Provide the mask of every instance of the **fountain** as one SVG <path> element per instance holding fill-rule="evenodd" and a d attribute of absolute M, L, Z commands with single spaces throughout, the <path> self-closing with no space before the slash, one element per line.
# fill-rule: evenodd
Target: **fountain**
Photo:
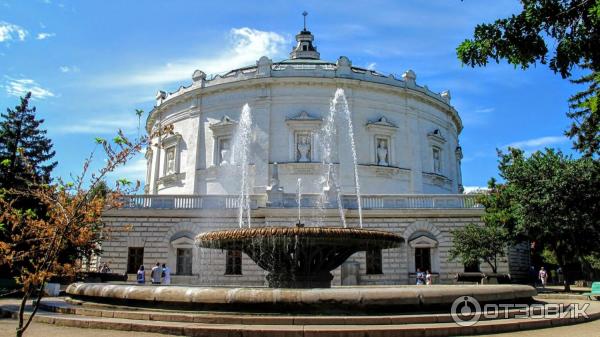
<path fill-rule="evenodd" d="M 298 220 L 297 225 L 298 227 L 302 227 L 303 226 L 301 223 L 301 203 L 302 197 L 301 188 L 302 180 L 303 179 L 299 178 L 297 180 L 297 196 L 298 216 Z"/>
<path fill-rule="evenodd" d="M 233 156 L 231 162 L 241 166 L 242 174 L 239 217 L 240 229 L 232 230 L 223 230 L 199 234 L 196 238 L 196 243 L 199 247 L 229 250 L 241 250 L 259 266 L 268 272 L 266 278 L 268 286 L 272 288 L 330 288 L 333 277 L 331 271 L 338 267 L 348 258 L 355 253 L 361 251 L 385 249 L 398 247 L 404 240 L 396 234 L 380 231 L 362 229 L 362 215 L 356 153 L 351 115 L 343 90 L 338 88 L 331 102 L 329 115 L 323 130 L 323 164 L 326 169 L 323 176 L 325 190 L 331 187 L 330 177 L 337 177 L 332 171 L 332 144 L 337 133 L 335 125 L 338 108 L 340 104 L 349 130 L 348 136 L 353 158 L 355 189 L 358 201 L 360 229 L 347 227 L 343 212 L 340 191 L 336 189 L 337 202 L 344 228 L 316 227 L 305 227 L 301 222 L 301 181 L 299 177 L 297 188 L 298 222 L 295 227 L 242 228 L 244 205 L 249 205 L 248 197 L 247 164 L 250 131 L 251 127 L 250 110 L 247 103 L 244 107 L 236 135 Z M 250 227 L 250 210 L 247 206 L 248 227 Z"/>
<path fill-rule="evenodd" d="M 238 219 L 239 227 L 242 228 L 244 223 L 244 211 L 246 214 L 247 227 L 251 227 L 250 195 L 250 186 L 248 176 L 249 152 L 252 125 L 251 110 L 248 104 L 245 104 L 242 109 L 240 120 L 233 138 L 233 144 L 230 161 L 233 168 L 238 172 L 233 176 L 240 179 L 240 192 L 238 201 L 239 205 Z"/>
<path fill-rule="evenodd" d="M 76 283 L 69 286 L 67 293 L 74 300 L 119 305 L 200 310 L 213 310 L 248 313 L 295 313 L 317 315 L 336 313 L 348 315 L 380 313 L 385 320 L 390 313 L 450 307 L 457 297 L 474 296 L 482 303 L 504 301 L 530 300 L 536 293 L 532 287 L 521 285 L 505 285 L 485 286 L 469 285 L 403 286 L 348 286 L 331 288 L 332 272 L 356 252 L 396 248 L 404 242 L 403 238 L 391 232 L 363 229 L 360 190 L 357 171 L 357 159 L 350 111 L 343 90 L 338 89 L 331 102 L 330 111 L 321 133 L 323 174 L 320 182 L 323 187 L 320 204 L 324 209 L 326 203 L 332 204 L 336 199 L 342 227 L 306 227 L 301 223 L 302 199 L 302 179 L 297 180 L 298 223 L 294 226 L 280 227 L 251 227 L 250 214 L 250 186 L 248 176 L 249 150 L 252 121 L 248 104 L 244 105 L 236 132 L 229 166 L 236 171 L 240 181 L 240 189 L 238 219 L 240 228 L 202 233 L 196 236 L 196 245 L 200 247 L 204 256 L 204 249 L 241 250 L 260 267 L 267 271 L 266 282 L 268 287 L 178 286 L 142 286 L 127 284 L 110 284 Z M 345 118 L 353 160 L 355 192 L 357 196 L 360 228 L 348 228 L 344 214 L 337 173 L 334 167 L 331 145 L 337 141 L 336 123 L 338 114 L 338 107 L 342 109 L 341 117 Z M 275 164 L 273 186 L 280 190 Z M 368 329 L 360 328 L 361 334 Z"/>
<path fill-rule="evenodd" d="M 362 229 L 362 207 L 358 169 L 357 156 L 355 143 L 353 126 L 351 114 L 343 89 L 338 88 L 335 93 L 333 100 L 332 98 L 331 106 L 334 111 L 337 111 L 337 106 L 340 105 L 344 112 L 343 116 L 345 117 L 347 123 L 348 131 L 348 139 L 350 144 L 353 161 L 353 170 L 354 176 L 355 190 L 357 201 L 357 205 L 359 216 L 359 224 Z"/>
<path fill-rule="evenodd" d="M 196 242 L 199 247 L 230 250 L 240 249 L 259 266 L 268 272 L 266 279 L 269 287 L 276 288 L 330 288 L 333 277 L 331 271 L 338 267 L 349 257 L 356 252 L 374 249 L 382 249 L 398 247 L 404 240 L 395 234 L 387 232 L 354 228 L 306 227 L 294 226 L 296 227 L 275 227 L 247 228 L 209 232 L 197 235 Z"/>

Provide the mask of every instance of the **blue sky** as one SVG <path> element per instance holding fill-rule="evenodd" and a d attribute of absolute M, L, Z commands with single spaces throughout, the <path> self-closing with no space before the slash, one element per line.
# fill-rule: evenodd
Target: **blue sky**
<path fill-rule="evenodd" d="M 503 64 L 474 69 L 462 66 L 456 57 L 455 48 L 463 40 L 470 37 L 476 24 L 519 12 L 520 4 L 517 0 L 344 1 L 118 1 L 0 0 L 0 108 L 13 107 L 27 90 L 33 91 L 37 108 L 54 143 L 59 164 L 53 174 L 64 177 L 79 172 L 84 158 L 94 148 L 93 139 L 97 136 L 110 137 L 118 127 L 133 135 L 137 134 L 138 120 L 133 111 L 137 108 L 151 111 L 157 89 L 172 91 L 181 85 L 188 85 L 195 69 L 216 73 L 255 62 L 262 54 L 277 60 L 286 59 L 295 35 L 302 27 L 301 11 L 308 10 L 308 27 L 314 34 L 322 59 L 335 60 L 342 55 L 348 56 L 354 65 L 373 68 L 382 73 L 401 74 L 409 68 L 417 73 L 417 82 L 437 92 L 448 89 L 452 92 L 452 103 L 460 113 L 465 127 L 459 139 L 464 151 L 463 181 L 466 186 L 484 186 L 490 177 L 498 175 L 496 149 L 510 145 L 533 151 L 548 146 L 571 152 L 571 142 L 562 135 L 570 121 L 565 116 L 567 98 L 579 89 L 539 64 L 525 71 Z M 143 180 L 145 164 L 141 156 L 116 174 Z"/>

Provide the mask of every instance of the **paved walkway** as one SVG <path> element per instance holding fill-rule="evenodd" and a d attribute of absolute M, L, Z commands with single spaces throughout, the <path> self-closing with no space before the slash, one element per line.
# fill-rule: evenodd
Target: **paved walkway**
<path fill-rule="evenodd" d="M 104 330 L 96 329 L 75 328 L 58 326 L 47 324 L 33 322 L 26 331 L 24 337 L 153 337 L 166 336 L 161 334 L 135 332 L 127 331 Z M 17 321 L 12 319 L 0 319 L 0 337 L 14 337 L 17 324 Z"/>
<path fill-rule="evenodd" d="M 486 335 L 479 335 L 476 337 L 506 337 L 510 336 L 529 337 L 557 337 L 561 336 L 580 337 L 600 337 L 600 320 L 596 320 L 591 322 L 567 326 L 553 328 L 533 330 L 505 333 Z"/>
<path fill-rule="evenodd" d="M 63 327 L 40 323 L 33 323 L 25 334 L 25 337 L 35 337 L 39 336 L 48 337 L 152 337 L 165 336 L 161 334 L 119 331 Z M 569 326 L 546 329 L 487 335 L 479 335 L 479 337 L 506 337 L 510 336 L 531 337 L 565 336 L 582 337 L 600 337 L 600 319 L 592 322 Z M 11 319 L 0 319 L 0 337 L 15 337 L 16 321 Z"/>

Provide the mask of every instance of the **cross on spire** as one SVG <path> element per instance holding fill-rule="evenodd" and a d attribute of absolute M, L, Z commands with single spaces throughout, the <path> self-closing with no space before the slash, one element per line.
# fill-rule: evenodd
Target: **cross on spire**
<path fill-rule="evenodd" d="M 304 18 L 304 31 L 306 31 L 306 17 L 308 14 L 309 13 L 305 11 L 304 10 L 302 14 Z"/>

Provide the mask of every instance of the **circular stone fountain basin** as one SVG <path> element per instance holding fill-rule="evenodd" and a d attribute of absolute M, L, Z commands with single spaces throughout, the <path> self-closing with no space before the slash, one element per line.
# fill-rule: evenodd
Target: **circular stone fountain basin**
<path fill-rule="evenodd" d="M 276 227 L 244 228 L 201 233 L 196 238 L 197 245 L 204 248 L 210 248 L 230 250 L 241 250 L 263 269 L 268 271 L 267 282 L 269 287 L 278 288 L 330 288 L 333 277 L 331 271 L 338 267 L 354 253 L 361 251 L 384 249 L 397 247 L 404 241 L 402 237 L 392 233 L 380 231 L 354 228 L 304 227 Z"/>
<path fill-rule="evenodd" d="M 429 310 L 437 308 L 449 308 L 455 299 L 462 296 L 472 296 L 482 303 L 499 303 L 503 302 L 520 303 L 531 300 L 532 296 L 536 296 L 536 291 L 533 287 L 525 285 L 444 285 L 422 286 L 365 286 L 337 287 L 326 289 L 283 289 L 240 287 L 157 286 L 128 284 L 110 284 L 76 283 L 70 285 L 66 291 L 70 297 L 83 301 L 118 305 L 139 306 L 150 308 L 172 308 L 192 310 L 212 310 L 236 312 L 293 313 L 313 313 L 321 315 L 345 313 L 352 314 L 374 314 L 378 313 Z"/>

